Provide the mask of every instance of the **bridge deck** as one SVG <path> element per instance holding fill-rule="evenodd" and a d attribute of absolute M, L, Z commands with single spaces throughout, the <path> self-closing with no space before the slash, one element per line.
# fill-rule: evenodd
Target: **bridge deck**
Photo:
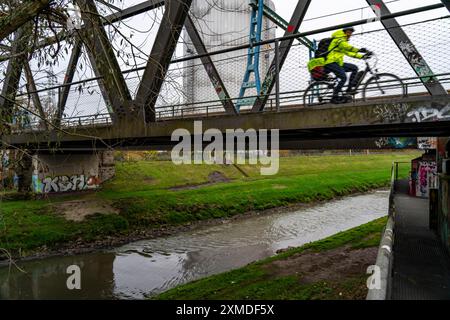
<path fill-rule="evenodd" d="M 429 229 L 428 199 L 415 198 L 407 195 L 407 185 L 406 181 L 401 181 L 400 187 L 394 199 L 396 208 L 393 273 L 391 289 L 391 299 L 395 300 L 450 299 L 450 257 L 434 232 Z"/>
<path fill-rule="evenodd" d="M 245 113 L 238 116 L 230 115 L 205 117 L 200 115 L 195 120 L 200 120 L 203 132 L 209 129 L 217 129 L 224 134 L 228 129 L 279 130 L 280 149 L 301 149 L 306 141 L 318 140 L 393 137 L 450 136 L 450 95 L 428 97 L 413 97 L 391 100 L 367 101 L 363 103 L 338 105 L 327 105 L 309 108 L 289 109 L 272 112 Z M 96 125 L 64 128 L 47 131 L 43 129 L 14 132 L 1 138 L 6 145 L 37 150 L 60 148 L 75 150 L 75 149 L 143 147 L 155 150 L 169 150 L 177 143 L 170 139 L 175 130 L 182 128 L 194 132 L 194 118 L 176 119 L 147 123 L 135 115 L 129 115 L 130 117 L 109 125 Z"/>

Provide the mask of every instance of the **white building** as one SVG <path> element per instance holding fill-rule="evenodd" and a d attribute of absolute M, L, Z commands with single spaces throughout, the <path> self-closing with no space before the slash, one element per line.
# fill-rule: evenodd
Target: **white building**
<path fill-rule="evenodd" d="M 203 0 L 194 0 L 191 7 L 191 15 L 206 47 L 209 52 L 230 48 L 249 43 L 251 9 L 248 0 L 217 0 L 213 1 Z M 186 104 L 218 100 L 218 97 L 200 59 L 184 62 L 183 83 L 184 100 Z M 220 76 L 231 98 L 239 97 L 239 91 L 246 71 L 248 50 L 241 50 L 212 56 L 214 62 Z M 261 48 L 260 63 L 261 84 L 274 56 L 272 46 L 265 46 Z M 262 39 L 273 39 L 276 35 L 275 25 L 271 21 L 264 17 Z M 188 36 L 186 31 L 183 36 L 186 43 L 184 50 L 184 55 L 193 55 L 197 53 Z M 248 89 L 245 96 L 256 95 L 256 89 Z M 274 9 L 273 1 L 265 0 L 265 4 Z M 250 80 L 253 81 L 253 75 Z"/>

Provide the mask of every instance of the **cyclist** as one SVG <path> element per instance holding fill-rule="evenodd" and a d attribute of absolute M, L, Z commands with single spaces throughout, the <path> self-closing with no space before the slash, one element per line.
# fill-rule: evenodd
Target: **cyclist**
<path fill-rule="evenodd" d="M 316 58 L 311 60 L 308 66 L 310 71 L 314 72 L 314 68 L 319 67 L 319 70 L 323 68 L 323 73 L 327 74 L 331 72 L 335 74 L 339 81 L 335 87 L 333 92 L 333 96 L 330 102 L 333 103 L 344 103 L 348 101 L 350 97 L 348 95 L 352 93 L 358 82 L 358 68 L 356 65 L 349 63 L 344 63 L 344 57 L 345 55 L 362 60 L 368 58 L 373 54 L 365 48 L 359 49 L 354 47 L 348 42 L 354 32 L 354 28 L 350 27 L 334 32 L 331 38 L 322 40 L 325 45 L 325 48 L 320 48 L 322 44 L 319 44 L 319 52 L 316 52 Z M 351 72 L 349 84 L 347 91 L 347 95 L 341 97 L 340 94 L 347 80 L 346 72 Z"/>

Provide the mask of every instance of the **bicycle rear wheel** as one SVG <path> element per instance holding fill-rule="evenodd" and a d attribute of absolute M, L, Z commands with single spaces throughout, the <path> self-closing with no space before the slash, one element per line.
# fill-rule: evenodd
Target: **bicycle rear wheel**
<path fill-rule="evenodd" d="M 406 96 L 406 89 L 404 84 L 402 80 L 397 76 L 393 74 L 385 73 L 381 73 L 373 76 L 367 81 L 364 87 L 362 95 L 363 95 L 363 100 L 369 100 L 383 98 L 401 98 Z"/>
<path fill-rule="evenodd" d="M 306 107 L 325 104 L 329 103 L 332 98 L 335 83 L 327 81 L 315 81 L 307 87 L 303 95 L 304 105 Z"/>

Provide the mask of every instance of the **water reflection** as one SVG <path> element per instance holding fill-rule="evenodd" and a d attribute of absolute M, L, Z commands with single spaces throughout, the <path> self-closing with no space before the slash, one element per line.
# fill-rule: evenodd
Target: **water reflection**
<path fill-rule="evenodd" d="M 22 273 L 13 267 L 9 268 L 2 268 L 0 271 L 0 298 L 5 299 L 81 299 L 110 298 L 114 296 L 114 277 L 113 268 L 115 257 L 114 253 L 101 253 L 88 255 L 52 258 L 28 262 L 21 264 L 27 273 Z M 67 267 L 71 265 L 77 265 L 82 269 L 81 286 L 81 290 L 68 290 L 66 284 L 66 280 L 71 275 L 66 273 Z"/>
<path fill-rule="evenodd" d="M 10 275 L 7 268 L 0 268 L 0 298 L 14 299 L 141 299 L 150 294 L 155 294 L 186 282 L 239 267 L 274 254 L 278 249 L 290 246 L 298 246 L 308 242 L 317 240 L 386 215 L 388 202 L 388 192 L 383 191 L 343 199 L 297 211 L 255 217 L 244 220 L 228 222 L 215 226 L 211 226 L 173 236 L 136 242 L 109 251 L 70 257 L 58 257 L 24 263 L 20 265 L 28 272 L 25 274 L 12 270 Z M 66 268 L 73 264 L 80 265 L 82 274 L 82 290 L 69 291 L 66 287 Z"/>

